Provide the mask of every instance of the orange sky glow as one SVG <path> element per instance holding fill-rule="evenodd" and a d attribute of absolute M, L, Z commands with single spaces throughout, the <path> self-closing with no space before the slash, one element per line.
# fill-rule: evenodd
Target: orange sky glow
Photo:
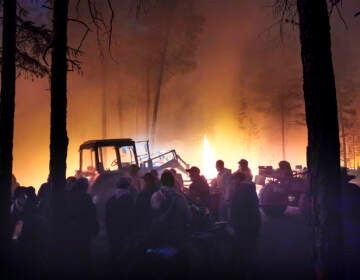
<path fill-rule="evenodd" d="M 215 160 L 223 159 L 226 167 L 236 171 L 240 158 L 246 158 L 253 173 L 257 174 L 258 165 L 271 165 L 275 167 L 282 158 L 281 133 L 281 123 L 275 111 L 277 105 L 266 106 L 277 99 L 271 95 L 287 89 L 283 81 L 294 80 L 297 87 L 301 90 L 301 65 L 297 31 L 289 31 L 282 45 L 279 36 L 279 28 L 268 30 L 274 20 L 271 8 L 264 8 L 264 1 L 228 1 L 226 5 L 221 1 L 200 1 L 198 11 L 205 19 L 203 31 L 200 36 L 197 57 L 197 67 L 192 72 L 174 77 L 164 85 L 159 108 L 155 146 L 150 147 L 152 152 L 175 149 L 181 157 L 191 165 L 199 166 L 203 174 L 209 177 L 215 176 Z M 92 139 L 125 137 L 141 141 L 146 139 L 144 116 L 146 104 L 142 95 L 144 84 L 130 72 L 128 65 L 101 64 L 91 39 L 84 44 L 83 76 L 70 71 L 68 77 L 68 133 L 69 141 L 67 163 L 67 176 L 74 175 L 79 163 L 78 148 L 82 142 Z M 13 172 L 21 185 L 39 187 L 47 178 L 49 171 L 50 101 L 49 83 L 46 78 L 33 81 L 19 78 L 17 82 L 13 160 Z M 345 32 L 341 22 L 334 16 L 333 37 L 337 40 L 333 44 L 335 61 L 341 61 L 343 42 L 348 42 L 346 51 L 356 57 L 353 75 L 359 76 L 360 40 L 353 34 L 359 34 L 360 23 L 355 24 L 348 5 L 343 11 L 349 19 L 349 29 Z M 286 125 L 285 134 L 286 159 L 293 165 L 306 165 L 306 146 L 307 138 L 306 127 L 288 121 Z M 240 104 L 245 96 L 247 100 L 247 116 L 246 129 L 239 124 L 239 110 L 243 109 Z M 102 126 L 102 108 L 106 108 L 106 128 Z M 121 50 L 121 35 L 114 44 Z M 102 107 L 102 95 L 106 92 L 105 107 Z"/>

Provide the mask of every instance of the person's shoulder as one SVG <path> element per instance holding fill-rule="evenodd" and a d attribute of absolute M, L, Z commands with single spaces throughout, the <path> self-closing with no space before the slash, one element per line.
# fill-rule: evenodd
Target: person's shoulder
<path fill-rule="evenodd" d="M 256 188 L 256 186 L 254 182 L 247 180 L 245 181 L 244 181 L 237 185 L 237 187 L 238 189 L 247 190 L 254 188 Z"/>
<path fill-rule="evenodd" d="M 228 168 L 224 168 L 226 174 L 231 174 L 232 172 L 230 171 L 232 170 Z"/>

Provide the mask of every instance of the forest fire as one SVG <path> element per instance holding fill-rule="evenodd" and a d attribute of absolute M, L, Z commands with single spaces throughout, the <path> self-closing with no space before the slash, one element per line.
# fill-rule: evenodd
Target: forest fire
<path fill-rule="evenodd" d="M 0 134 L 0 264 L 16 279 L 36 277 L 53 280 L 51 276 L 102 279 L 107 276 L 141 279 L 157 276 L 165 279 L 184 278 L 180 271 L 188 278 L 263 278 L 285 279 L 292 278 L 360 279 L 359 271 L 360 223 L 360 186 L 347 181 L 351 171 L 359 177 L 360 135 L 360 84 L 357 78 L 360 74 L 359 0 L 297 0 L 291 1 L 271 0 L 271 5 L 264 5 L 264 0 L 224 1 L 181 0 L 87 1 L 42 1 L 3 0 L 0 5 L 3 36 L 1 51 Z M 210 189 L 196 167 L 194 177 L 188 165 L 198 167 L 211 185 Z M 135 142 L 147 142 L 146 154 L 141 153 Z M 182 182 L 192 182 L 188 190 Z M 95 174 L 94 181 L 85 179 Z"/>

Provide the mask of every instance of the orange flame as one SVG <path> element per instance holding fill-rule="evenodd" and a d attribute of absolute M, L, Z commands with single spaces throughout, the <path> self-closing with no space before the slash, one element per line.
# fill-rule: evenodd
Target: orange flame
<path fill-rule="evenodd" d="M 217 171 L 215 167 L 215 153 L 213 149 L 211 147 L 206 135 L 204 135 L 203 146 L 203 175 L 208 179 L 215 178 L 217 174 Z"/>

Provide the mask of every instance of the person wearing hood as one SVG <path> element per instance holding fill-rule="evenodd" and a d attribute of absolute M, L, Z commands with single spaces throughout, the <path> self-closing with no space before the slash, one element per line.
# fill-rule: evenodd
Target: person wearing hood
<path fill-rule="evenodd" d="M 162 185 L 160 189 L 151 196 L 151 206 L 155 213 L 151 230 L 153 239 L 153 245 L 160 246 L 178 246 L 185 238 L 188 226 L 191 221 L 191 212 L 188 204 L 184 196 L 175 190 L 175 179 L 173 173 L 169 170 L 165 170 L 161 176 L 161 181 Z"/>

